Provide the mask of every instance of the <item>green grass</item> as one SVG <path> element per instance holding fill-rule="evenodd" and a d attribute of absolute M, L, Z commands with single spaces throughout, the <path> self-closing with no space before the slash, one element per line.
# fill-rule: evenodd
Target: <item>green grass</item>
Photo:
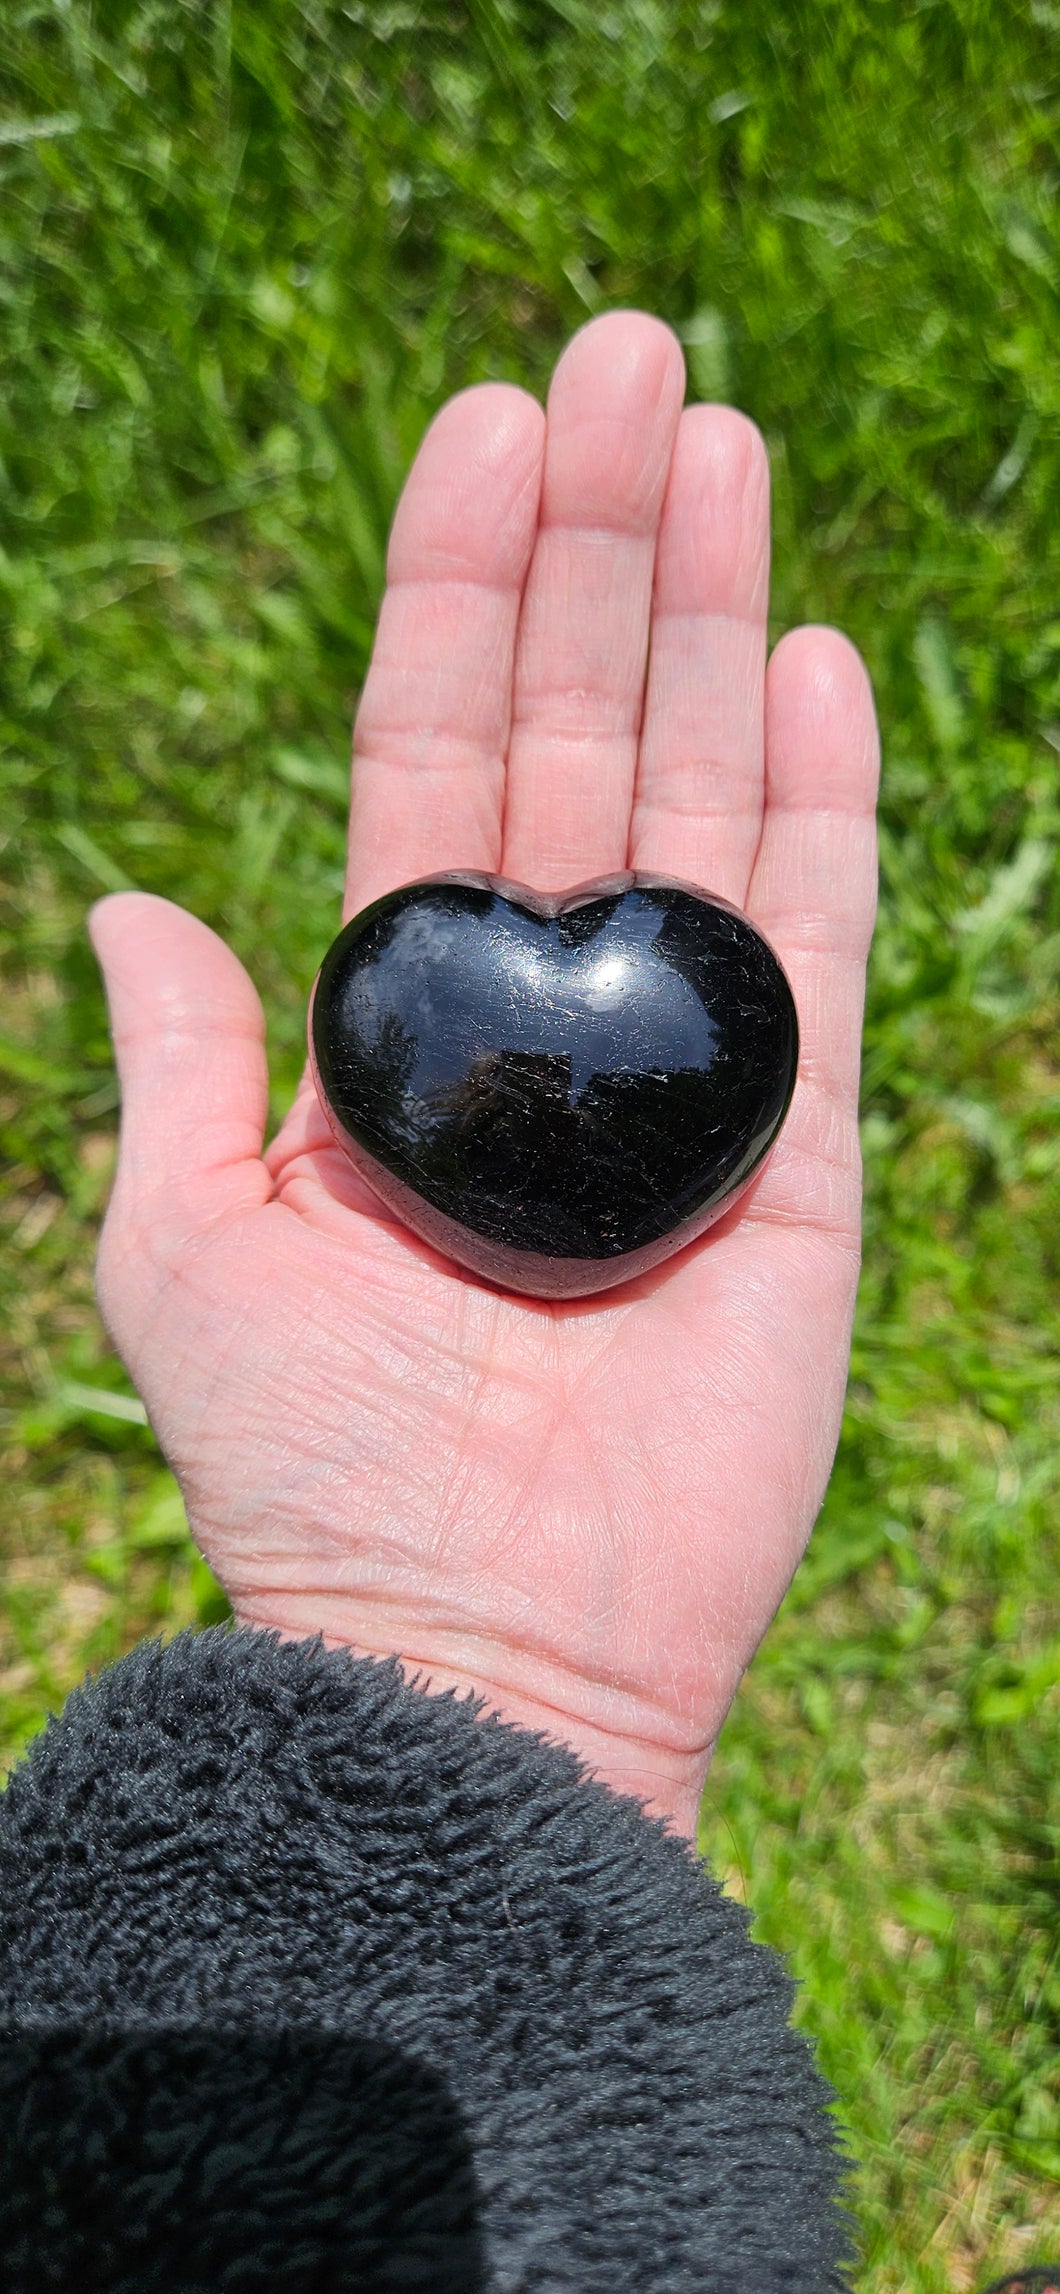
<path fill-rule="evenodd" d="M 800 2012 L 836 2085 L 857 2158 L 865 2294 L 939 2294 L 1060 2249 L 1060 1656 L 1057 1343 L 1060 630 L 1060 6 L 983 0 L 799 0 L 390 0 L 141 0 L 8 0 L 0 123 L 2 782 L 7 865 L 0 1105 L 10 1176 L 2 1286 L 6 1384 L 4 1737 L 13 1753 L 78 1676 L 144 1634 L 225 1613 L 91 1304 L 92 1239 L 111 1167 L 117 1091 L 83 913 L 99 889 L 131 882 L 181 899 L 232 939 L 267 999 L 277 1113 L 301 1063 L 305 996 L 338 911 L 348 719 L 370 640 L 390 509 L 425 419 L 453 388 L 489 374 L 543 387 L 558 347 L 590 311 L 630 302 L 655 310 L 683 332 L 696 393 L 730 396 L 762 425 L 776 481 L 775 626 L 828 618 L 861 644 L 876 682 L 885 746 L 882 916 L 873 959 L 864 1084 L 868 1244 L 848 1413 L 832 1488 L 808 1560 L 728 1720 L 704 1809 L 704 1843 L 803 1978 Z"/>

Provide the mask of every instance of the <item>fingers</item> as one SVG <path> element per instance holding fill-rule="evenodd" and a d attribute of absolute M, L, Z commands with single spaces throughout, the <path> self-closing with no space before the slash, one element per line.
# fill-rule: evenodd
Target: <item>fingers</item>
<path fill-rule="evenodd" d="M 748 911 L 779 954 L 793 988 L 800 1025 L 799 1082 L 785 1133 L 751 1212 L 766 1213 L 782 1186 L 786 1152 L 804 1145 L 836 1166 L 857 1163 L 856 1123 L 865 966 L 875 916 L 877 877 L 875 806 L 879 768 L 878 734 L 869 680 L 856 649 L 835 629 L 808 627 L 791 632 L 775 649 L 766 676 L 766 788 L 762 831 L 748 896 Z"/>
<path fill-rule="evenodd" d="M 556 890 L 585 877 L 626 867 L 630 811 L 641 716 L 656 535 L 684 391 L 683 355 L 671 330 L 641 313 L 615 312 L 592 322 L 575 337 L 556 368 L 550 392 L 540 527 L 527 582 L 518 637 L 503 835 L 503 874 Z"/>
<path fill-rule="evenodd" d="M 630 866 L 674 874 L 743 905 L 761 828 L 764 766 L 763 709 L 769 569 L 769 470 L 762 436 L 747 418 L 726 406 L 689 407 L 681 417 L 662 514 L 656 556 L 649 678 L 631 825 Z"/>
<path fill-rule="evenodd" d="M 90 937 L 104 975 L 122 1096 L 119 1169 L 108 1224 L 120 1224 L 129 1237 L 145 1232 L 156 1219 L 193 1226 L 241 1199 L 269 1192 L 260 1160 L 267 1105 L 267 1079 L 262 1008 L 254 987 L 236 957 L 212 931 L 181 908 L 146 893 L 116 894 L 97 904 L 89 919 Z"/>
<path fill-rule="evenodd" d="M 350 916 L 384 891 L 422 875 L 457 865 L 496 870 L 500 859 L 505 760 L 509 734 L 513 656 L 522 589 L 536 533 L 543 453 L 544 414 L 534 398 L 512 386 L 487 384 L 465 392 L 444 406 L 422 443 L 397 509 L 388 554 L 388 584 L 355 728 L 345 915 Z"/>

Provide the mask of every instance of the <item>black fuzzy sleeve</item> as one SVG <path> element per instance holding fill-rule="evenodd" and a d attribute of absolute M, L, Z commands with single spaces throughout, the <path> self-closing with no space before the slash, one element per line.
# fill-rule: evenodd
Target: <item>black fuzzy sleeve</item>
<path fill-rule="evenodd" d="M 231 2289 L 248 2294 L 432 2290 L 446 2294 L 822 2294 L 841 2285 L 847 2241 L 835 2123 L 806 2043 L 787 2023 L 794 1989 L 780 1958 L 748 1938 L 748 1920 L 677 1838 L 585 1773 L 572 1753 L 478 1712 L 472 1701 L 408 1686 L 398 1666 L 242 1628 L 220 1628 L 144 1645 L 74 1694 L 16 1771 L 0 1805 L 0 2282 L 8 2293 Z"/>

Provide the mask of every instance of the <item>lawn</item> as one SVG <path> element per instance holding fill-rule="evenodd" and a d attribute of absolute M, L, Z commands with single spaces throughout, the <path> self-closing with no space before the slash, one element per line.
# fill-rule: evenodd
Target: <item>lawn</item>
<path fill-rule="evenodd" d="M 225 1615 L 223 1597 L 187 1540 L 179 1499 L 92 1306 L 92 1243 L 113 1164 L 117 1095 L 84 910 L 99 890 L 133 883 L 180 899 L 231 939 L 266 998 L 277 1115 L 301 1065 L 306 991 L 337 921 L 349 715 L 368 652 L 394 496 L 428 416 L 454 387 L 491 375 L 543 389 L 558 347 L 589 312 L 635 302 L 682 333 L 694 395 L 732 398 L 765 433 L 775 487 L 775 622 L 834 620 L 864 649 L 884 735 L 882 907 L 872 966 L 863 1086 L 867 1249 L 845 1429 L 829 1496 L 806 1563 L 728 1719 L 703 1810 L 703 1846 L 801 1977 L 799 2017 L 816 2039 L 856 2155 L 863 2294 L 942 2294 L 1060 2250 L 1060 1409 L 1058 1399 L 1060 836 L 1060 4 L 985 0 L 545 0 L 8 0 L 0 78 L 0 758 L 5 846 L 0 1095 L 5 1157 L 2 1722 L 10 1758 L 79 1676 L 142 1636 Z"/>

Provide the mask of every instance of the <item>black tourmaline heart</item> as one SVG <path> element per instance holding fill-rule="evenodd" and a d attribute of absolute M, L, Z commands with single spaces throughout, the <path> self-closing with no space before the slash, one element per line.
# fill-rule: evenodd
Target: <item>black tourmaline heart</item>
<path fill-rule="evenodd" d="M 789 984 L 771 948 L 738 909 L 677 880 L 638 872 L 599 878 L 552 896 L 476 871 L 454 870 L 416 881 L 375 901 L 344 928 L 324 958 L 312 1001 L 310 1043 L 318 1089 L 332 1129 L 357 1169 L 407 1225 L 444 1252 L 499 1285 L 543 1297 L 584 1294 L 613 1286 L 671 1254 L 709 1226 L 747 1184 L 776 1139 L 793 1091 L 798 1051 L 797 1019 Z"/>

